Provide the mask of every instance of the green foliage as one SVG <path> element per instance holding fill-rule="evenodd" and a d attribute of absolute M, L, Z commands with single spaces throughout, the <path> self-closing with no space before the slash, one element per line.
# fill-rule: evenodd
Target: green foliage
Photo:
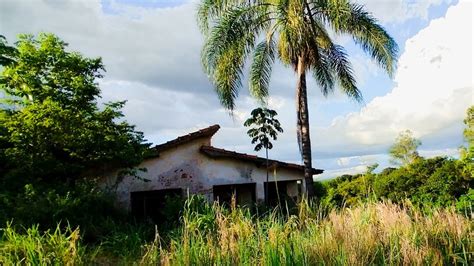
<path fill-rule="evenodd" d="M 13 59 L 16 53 L 16 49 L 13 47 L 8 45 L 8 44 L 5 37 L 2 35 L 0 35 L 0 66 L 5 66 L 10 64 L 14 62 L 14 60 Z"/>
<path fill-rule="evenodd" d="M 153 239 L 155 228 L 150 224 L 129 222 L 129 223 L 119 221 L 116 219 L 108 219 L 101 222 L 100 227 L 102 227 L 104 231 L 100 236 L 93 244 L 97 245 L 96 256 L 111 257 L 115 258 L 125 264 L 129 264 L 141 256 L 142 252 L 142 246 Z M 109 259 L 107 262 L 112 263 Z"/>
<path fill-rule="evenodd" d="M 180 235 L 173 238 L 169 248 L 159 242 L 154 245 L 155 249 L 148 249 L 146 258 L 152 261 L 159 261 L 163 264 L 187 265 L 192 264 L 220 265 L 388 265 L 408 264 L 412 265 L 435 264 L 467 264 L 472 257 L 468 250 L 472 250 L 472 244 L 469 239 L 472 230 L 467 218 L 448 210 L 438 210 L 428 217 L 407 206 L 403 208 L 389 203 L 367 203 L 352 209 L 344 209 L 340 211 L 331 210 L 327 215 L 313 205 L 304 202 L 298 206 L 298 215 L 289 216 L 282 219 L 274 213 L 256 219 L 241 209 L 233 209 L 228 212 L 218 206 L 213 207 L 215 217 L 213 221 L 215 230 L 196 230 L 193 222 L 196 218 L 185 215 L 184 219 L 189 222 L 184 224 Z M 446 218 L 454 222 L 446 224 Z"/>
<path fill-rule="evenodd" d="M 296 215 L 280 216 L 278 210 L 259 216 L 252 216 L 248 209 L 233 208 L 229 209 L 215 204 L 211 205 L 200 197 L 193 197 L 188 200 L 178 229 L 171 232 L 155 231 L 154 241 L 149 235 L 153 225 L 117 224 L 111 220 L 100 223 L 110 231 L 94 245 L 86 246 L 77 229 L 73 231 L 68 227 L 57 226 L 55 230 L 43 232 L 36 225 L 22 230 L 8 225 L 0 231 L 0 264 L 18 264 L 22 263 L 38 265 L 62 264 L 109 265 L 255 265 L 372 265 L 402 265 L 448 264 L 467 265 L 472 259 L 471 220 L 449 209 L 432 209 L 428 216 L 409 205 L 400 206 L 384 202 L 369 202 L 350 209 L 326 209 L 305 201 L 298 205 Z"/>
<path fill-rule="evenodd" d="M 376 176 L 373 172 L 378 166 L 376 163 L 375 165 L 369 166 L 364 174 L 353 175 L 344 175 L 334 180 L 326 181 L 324 185 L 326 191 L 321 200 L 320 201 L 327 205 L 341 207 L 345 205 L 348 206 L 352 206 L 372 198 L 372 185 Z"/>
<path fill-rule="evenodd" d="M 400 133 L 395 142 L 391 147 L 389 151 L 390 155 L 392 158 L 391 162 L 395 164 L 406 165 L 415 161 L 420 157 L 416 149 L 421 145 L 421 141 L 413 137 L 412 131 L 407 130 Z"/>
<path fill-rule="evenodd" d="M 380 199 L 387 199 L 397 203 L 402 203 L 408 198 L 414 205 L 424 206 L 445 207 L 454 205 L 468 194 L 471 188 L 474 184 L 474 177 L 472 171 L 471 173 L 464 171 L 466 161 L 447 158 L 445 157 L 434 157 L 436 158 L 425 159 L 421 158 L 406 166 L 401 167 L 397 169 L 393 168 L 388 168 L 377 174 L 372 173 L 368 173 L 356 175 L 346 175 L 327 182 L 327 194 L 323 200 L 334 206 L 353 206 L 367 199 L 373 198 Z"/>
<path fill-rule="evenodd" d="M 474 205 L 474 189 L 470 188 L 467 194 L 461 196 L 457 202 L 456 203 L 456 209 L 460 211 L 461 213 L 465 213 L 466 215 L 466 217 L 469 213 L 473 213 Z"/>
<path fill-rule="evenodd" d="M 242 84 L 243 69 L 248 57 L 251 57 L 249 90 L 256 99 L 264 101 L 268 95 L 268 88 L 273 62 L 277 59 L 296 70 L 296 66 L 299 58 L 304 58 L 306 71 L 312 71 L 321 91 L 326 95 L 332 92 L 337 85 L 349 97 L 360 100 L 361 96 L 356 84 L 351 64 L 343 47 L 334 43 L 328 33 L 329 30 L 348 35 L 375 61 L 390 74 L 393 73 L 398 48 L 395 42 L 364 7 L 345 0 L 329 1 L 276 1 L 272 0 L 258 1 L 218 1 L 202 0 L 198 10 L 198 23 L 205 37 L 205 44 L 202 51 L 202 60 L 205 70 L 212 81 L 223 106 L 231 110 L 234 108 L 234 101 Z"/>
<path fill-rule="evenodd" d="M 37 226 L 33 226 L 24 230 L 17 230 L 9 224 L 4 228 L 0 230 L 0 265 L 75 265 L 82 262 L 85 250 L 79 242 L 79 229 L 72 230 L 69 226 L 66 230 L 61 230 L 62 227 L 58 225 L 55 230 L 43 232 Z"/>
<path fill-rule="evenodd" d="M 268 149 L 272 149 L 273 145 L 270 139 L 276 140 L 278 132 L 282 133 L 284 129 L 282 129 L 279 121 L 274 117 L 278 114 L 276 111 L 266 108 L 257 108 L 251 111 L 251 117 L 244 122 L 244 126 L 251 127 L 246 133 L 252 138 L 252 144 L 257 143 L 255 147 L 255 151 L 259 151 L 263 148 Z"/>
<path fill-rule="evenodd" d="M 96 241 L 101 235 L 105 234 L 107 229 L 101 229 L 105 220 L 113 218 L 118 222 L 127 222 L 126 216 L 115 208 L 113 204 L 113 197 L 107 193 L 98 188 L 96 183 L 83 181 L 79 182 L 72 188 L 64 183 L 45 183 L 39 182 L 25 184 L 21 189 L 15 190 L 10 187 L 0 187 L 0 194 L 0 223 L 5 224 L 10 221 L 13 221 L 12 225 L 31 226 L 36 224 L 40 224 L 40 229 L 45 229 L 54 228 L 57 223 L 61 222 L 68 223 L 74 226 L 80 226 L 82 233 L 88 241 Z"/>
<path fill-rule="evenodd" d="M 102 77 L 103 66 L 100 58 L 91 59 L 85 58 L 77 52 L 67 52 L 65 43 L 52 34 L 40 34 L 37 39 L 30 35 L 21 35 L 15 47 L 16 52 L 13 58 L 14 62 L 4 67 L 1 73 L 0 89 L 6 94 L 0 113 L 0 162 L 4 167 L 3 179 L 31 179 L 73 181 L 79 178 L 94 177 L 100 173 L 115 168 L 130 168 L 141 162 L 146 148 L 142 133 L 135 131 L 133 126 L 124 121 L 121 109 L 126 102 L 112 102 L 99 109 L 96 101 L 100 96 L 100 90 L 96 80 Z"/>
<path fill-rule="evenodd" d="M 118 168 L 132 169 L 142 161 L 148 145 L 144 143 L 143 134 L 124 121 L 121 109 L 126 102 L 111 102 L 99 107 L 96 100 L 100 97 L 100 89 L 97 83 L 104 69 L 100 58 L 89 59 L 76 52 L 67 51 L 67 44 L 52 34 L 41 34 L 36 38 L 30 35 L 21 35 L 14 46 L 5 48 L 7 43 L 2 40 L 0 46 L 0 57 L 9 61 L 0 61 L 3 65 L 0 75 L 0 90 L 2 94 L 0 108 L 0 224 L 4 225 L 10 222 L 13 229 L 20 230 L 23 226 L 43 230 L 54 229 L 58 223 L 81 227 L 81 235 L 86 243 L 96 243 L 116 231 L 126 232 L 124 225 L 136 223 L 116 208 L 113 203 L 113 196 L 100 189 L 97 182 L 102 174 Z M 48 234 L 36 235 L 29 238 L 39 238 L 37 248 L 48 254 L 41 241 L 50 237 Z M 31 264 L 60 264 L 60 262 L 44 260 L 31 257 Z M 27 250 L 28 254 L 36 256 L 33 251 Z M 146 239 L 142 234 L 139 239 Z"/>
<path fill-rule="evenodd" d="M 348 35 L 383 69 L 391 76 L 394 72 L 398 50 L 397 44 L 370 13 L 366 11 L 364 6 L 352 3 L 347 0 L 316 1 L 282 0 L 265 0 L 253 1 L 231 0 L 201 0 L 197 11 L 198 24 L 204 36 L 204 44 L 201 55 L 201 59 L 204 70 L 213 84 L 217 95 L 222 105 L 231 112 L 235 107 L 235 101 L 243 85 L 242 81 L 246 63 L 250 61 L 249 74 L 249 93 L 260 102 L 265 103 L 268 99 L 272 68 L 276 60 L 295 71 L 298 80 L 296 88 L 297 137 L 304 166 L 304 177 L 308 196 L 313 197 L 311 148 L 306 79 L 306 72 L 311 73 L 323 95 L 327 96 L 337 88 L 351 99 L 362 102 L 362 95 L 357 85 L 352 65 L 344 47 L 335 43 L 329 32 Z"/>
<path fill-rule="evenodd" d="M 468 160 L 471 160 L 471 163 L 474 159 L 474 106 L 471 106 L 467 111 L 466 117 L 464 120 L 466 127 L 463 132 L 464 138 L 466 141 L 468 145 L 468 147 L 462 147 L 461 150 L 461 158 Z M 474 172 L 474 170 L 473 166 L 469 169 Z"/>
<path fill-rule="evenodd" d="M 251 57 L 250 78 L 250 93 L 260 101 L 267 97 L 272 64 L 276 58 L 295 69 L 299 58 L 304 57 L 307 64 L 305 70 L 312 71 L 325 96 L 334 90 L 336 83 L 347 96 L 361 100 L 361 95 L 355 83 L 352 68 L 344 48 L 333 43 L 326 30 L 330 29 L 342 34 L 348 34 L 383 68 L 389 73 L 393 73 L 397 50 L 396 43 L 363 7 L 344 0 L 336 1 L 311 1 L 307 2 L 291 1 L 211 1 L 203 0 L 200 5 L 198 11 L 199 24 L 206 39 L 202 54 L 203 66 L 214 84 L 219 97 L 226 108 L 233 109 L 238 90 L 242 86 L 241 81 L 243 69 L 247 57 Z M 261 36 L 265 36 L 265 40 L 256 42 Z M 273 36 L 278 36 L 276 42 Z"/>

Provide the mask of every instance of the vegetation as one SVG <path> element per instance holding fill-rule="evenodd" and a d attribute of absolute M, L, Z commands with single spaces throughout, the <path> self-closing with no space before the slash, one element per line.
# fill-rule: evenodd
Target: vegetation
<path fill-rule="evenodd" d="M 472 224 L 469 219 L 451 209 L 432 209 L 431 214 L 425 214 L 410 206 L 401 206 L 385 202 L 367 203 L 351 209 L 329 210 L 303 202 L 299 207 L 297 214 L 284 217 L 278 216 L 277 212 L 261 217 L 251 216 L 248 210 L 234 208 L 230 210 L 214 205 L 193 204 L 190 200 L 181 221 L 181 226 L 172 234 L 165 237 L 160 232 L 156 232 L 154 240 L 144 241 L 129 231 L 129 240 L 116 232 L 104 240 L 103 245 L 97 246 L 86 246 L 79 238 L 78 230 L 70 230 L 41 233 L 33 226 L 24 234 L 8 225 L 2 232 L 2 239 L 0 243 L 0 263 L 7 264 L 23 263 L 28 264 L 95 264 L 106 262 L 114 264 L 173 265 L 354 265 L 430 265 L 450 264 L 467 265 L 473 260 Z"/>
<path fill-rule="evenodd" d="M 100 58 L 91 59 L 85 58 L 78 53 L 66 51 L 66 44 L 54 35 L 48 34 L 41 34 L 36 38 L 30 35 L 21 35 L 15 46 L 10 48 L 8 55 L 11 60 L 1 69 L 0 90 L 4 92 L 0 105 L 0 160 L 2 172 L 1 184 L 5 187 L 5 182 L 12 184 L 18 181 L 15 189 L 21 188 L 29 182 L 42 181 L 54 182 L 59 181 L 73 183 L 76 179 L 95 178 L 97 173 L 112 169 L 118 166 L 132 167 L 141 162 L 146 148 L 142 133 L 135 131 L 134 127 L 125 122 L 121 110 L 125 102 L 106 103 L 102 109 L 98 107 L 97 100 L 100 96 L 100 90 L 96 80 L 101 78 L 104 67 Z"/>
<path fill-rule="evenodd" d="M 369 171 L 363 174 L 351 175 L 344 175 L 332 180 L 326 182 L 322 184 L 324 189 L 320 192 L 320 196 L 325 203 L 334 206 L 354 206 L 369 198 L 390 200 L 395 203 L 402 203 L 408 198 L 414 205 L 430 207 L 452 206 L 457 204 L 459 210 L 463 212 L 470 210 L 473 206 L 472 196 L 474 192 L 472 188 L 474 184 L 474 179 L 473 172 L 465 172 L 466 161 L 443 157 L 436 157 L 427 159 L 421 158 L 413 163 L 399 168 L 388 168 L 377 174 Z"/>
<path fill-rule="evenodd" d="M 244 122 L 244 126 L 251 127 L 246 133 L 252 138 L 252 144 L 256 144 L 254 150 L 258 151 L 265 147 L 268 154 L 268 149 L 272 149 L 273 145 L 270 139 L 276 140 L 279 131 L 282 134 L 283 130 L 279 121 L 274 117 L 278 114 L 276 111 L 266 108 L 257 108 L 251 111 L 251 117 Z"/>
<path fill-rule="evenodd" d="M 134 127 L 125 122 L 121 110 L 124 102 L 107 103 L 99 109 L 97 101 L 101 94 L 96 80 L 100 78 L 104 69 L 100 58 L 92 59 L 86 58 L 78 53 L 66 51 L 67 45 L 57 37 L 51 34 L 41 34 L 36 38 L 30 35 L 21 35 L 14 46 L 9 46 L 4 39 L 0 39 L 0 55 L 2 66 L 0 76 L 0 90 L 3 94 L 0 104 L 0 223 L 2 227 L 12 220 L 15 225 L 27 227 L 37 225 L 37 230 L 54 229 L 61 221 L 64 229 L 68 221 L 73 227 L 81 226 L 84 238 L 96 241 L 108 233 L 102 230 L 101 225 L 111 219 L 116 223 L 121 225 L 132 221 L 113 207 L 113 198 L 98 188 L 95 179 L 102 173 L 118 166 L 130 167 L 131 171 L 142 159 L 146 150 L 142 133 L 135 131 Z"/>
<path fill-rule="evenodd" d="M 461 158 L 474 160 L 474 106 L 472 106 L 467 110 L 467 115 L 464 121 L 465 125 L 466 123 L 466 127 L 464 130 L 463 134 L 468 147 L 461 147 Z M 471 170 L 474 171 L 473 167 Z"/>
<path fill-rule="evenodd" d="M 470 107 L 467 112 L 467 117 L 464 121 L 466 125 L 464 134 L 468 147 L 461 147 L 461 155 L 459 159 L 444 157 L 438 157 L 425 159 L 419 156 L 416 150 L 420 142 L 412 137 L 408 131 L 402 133 L 397 139 L 390 151 L 393 158 L 405 164 L 398 168 L 387 168 L 377 174 L 373 172 L 377 165 L 368 168 L 367 173 L 354 175 L 344 175 L 324 183 L 316 185 L 321 199 L 325 203 L 334 206 L 353 206 L 368 198 L 389 200 L 396 203 L 403 203 L 407 198 L 414 204 L 421 206 L 429 206 L 444 207 L 456 205 L 457 209 L 462 212 L 468 212 L 473 209 L 474 195 L 474 180 L 473 155 L 472 151 L 474 144 L 472 140 L 472 131 L 474 127 L 472 116 L 474 108 Z"/>
<path fill-rule="evenodd" d="M 327 32 L 332 31 L 338 34 L 347 34 L 389 74 L 393 73 L 398 47 L 390 35 L 379 25 L 374 17 L 361 5 L 351 3 L 347 0 L 323 1 L 268 0 L 258 1 L 233 0 L 229 1 L 202 0 L 198 12 L 199 23 L 205 38 L 205 44 L 202 51 L 202 60 L 205 71 L 213 82 L 218 96 L 223 106 L 230 110 L 234 110 L 234 101 L 242 84 L 241 80 L 247 58 L 251 57 L 249 80 L 249 87 L 251 95 L 263 103 L 269 94 L 269 85 L 272 67 L 275 59 L 279 59 L 283 64 L 293 69 L 297 75 L 296 95 L 297 99 L 297 125 L 298 141 L 305 169 L 305 179 L 308 197 L 314 196 L 309 118 L 307 95 L 306 74 L 311 71 L 323 95 L 333 92 L 336 86 L 345 94 L 356 100 L 361 100 L 362 96 L 356 84 L 352 67 L 344 47 L 336 44 Z"/>
<path fill-rule="evenodd" d="M 257 108 L 251 111 L 251 117 L 244 122 L 244 126 L 251 127 L 247 132 L 248 136 L 252 138 L 251 142 L 254 144 L 256 143 L 254 150 L 258 151 L 265 147 L 266 161 L 266 177 L 265 198 L 268 204 L 268 196 L 267 198 L 269 179 L 269 172 L 268 150 L 273 148 L 273 143 L 272 145 L 271 139 L 276 140 L 277 138 L 278 132 L 282 133 L 284 129 L 282 129 L 279 121 L 274 117 L 278 114 L 276 111 L 266 108 Z"/>
<path fill-rule="evenodd" d="M 392 158 L 392 163 L 396 164 L 405 165 L 409 164 L 420 158 L 419 153 L 418 155 L 417 148 L 421 145 L 421 141 L 417 139 L 412 136 L 412 132 L 408 130 L 400 133 L 395 142 L 390 148 L 389 153 Z"/>
<path fill-rule="evenodd" d="M 155 224 L 148 221 L 138 221 L 114 207 L 112 196 L 97 186 L 96 179 L 101 173 L 119 165 L 127 167 L 132 175 L 147 150 L 143 135 L 123 120 L 121 108 L 125 102 L 109 103 L 99 109 L 97 103 L 101 91 L 96 83 L 104 70 L 100 59 L 88 59 L 77 53 L 67 51 L 65 43 L 50 33 L 37 36 L 23 35 L 13 47 L 0 37 L 0 88 L 4 94 L 0 107 L 0 265 L 128 265 L 132 264 L 195 265 L 245 264 L 274 265 L 328 264 L 333 265 L 406 265 L 449 264 L 468 265 L 474 260 L 472 205 L 474 201 L 473 178 L 473 108 L 469 109 L 464 133 L 469 146 L 463 149 L 460 159 L 445 158 L 415 159 L 397 169 L 390 168 L 376 174 L 374 165 L 363 175 L 341 177 L 324 185 L 316 184 L 314 189 L 323 197 L 318 201 L 301 201 L 295 209 L 280 208 L 265 212 L 232 206 L 228 208 L 208 203 L 202 197 L 191 197 L 185 203 L 167 198 L 163 223 Z M 250 134 L 260 142 L 263 130 Z M 258 115 L 248 123 L 261 125 Z M 260 146 L 269 148 L 270 138 Z M 274 122 L 275 137 L 280 125 Z"/>

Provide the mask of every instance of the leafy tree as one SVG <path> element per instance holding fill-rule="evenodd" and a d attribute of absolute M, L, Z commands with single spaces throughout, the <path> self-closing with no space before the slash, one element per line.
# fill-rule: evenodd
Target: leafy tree
<path fill-rule="evenodd" d="M 6 39 L 3 35 L 0 35 L 0 66 L 3 66 L 8 65 L 14 62 L 13 58 L 15 55 L 16 51 L 15 47 L 9 46 Z"/>
<path fill-rule="evenodd" d="M 343 175 L 327 182 L 327 192 L 323 202 L 333 206 L 352 206 L 363 201 L 369 196 L 373 196 L 377 199 L 388 199 L 396 203 L 401 203 L 408 198 L 413 203 L 420 206 L 451 206 L 455 204 L 459 205 L 458 210 L 465 210 L 472 205 L 468 201 L 472 196 L 472 187 L 474 180 L 473 174 L 463 170 L 463 162 L 452 158 L 440 157 L 426 159 L 420 158 L 408 165 L 397 168 L 387 168 L 377 174 L 372 172 L 373 169 L 369 169 L 365 174 L 349 175 Z M 458 204 L 457 201 L 464 201 Z"/>
<path fill-rule="evenodd" d="M 252 138 L 252 144 L 256 144 L 255 151 L 259 151 L 264 147 L 267 151 L 273 148 L 273 143 L 272 145 L 271 139 L 276 140 L 279 131 L 282 134 L 283 130 L 279 121 L 274 117 L 278 114 L 276 111 L 266 108 L 257 108 L 251 111 L 251 117 L 244 122 L 244 126 L 251 127 L 246 133 Z"/>
<path fill-rule="evenodd" d="M 135 131 L 133 126 L 124 121 L 121 109 L 125 102 L 112 102 L 99 109 L 96 101 L 100 96 L 100 90 L 96 79 L 101 78 L 104 68 L 100 58 L 88 59 L 76 52 L 66 51 L 67 44 L 52 34 L 41 34 L 36 38 L 31 35 L 21 35 L 15 47 L 15 52 L 11 62 L 4 67 L 1 73 L 0 89 L 6 94 L 0 113 L 0 134 L 0 154 L 3 154 L 4 177 L 8 179 L 29 178 L 48 181 L 59 180 L 67 180 L 73 183 L 77 178 L 93 177 L 100 172 L 117 167 L 124 168 L 136 166 L 142 159 L 147 146 L 144 142 L 142 133 Z"/>
<path fill-rule="evenodd" d="M 469 158 L 472 160 L 474 157 L 474 106 L 471 106 L 467 111 L 466 117 L 464 120 L 466 127 L 463 132 L 464 137 L 468 145 L 467 149 L 463 147 L 461 151 L 461 157 L 465 158 Z"/>
<path fill-rule="evenodd" d="M 278 132 L 282 133 L 284 129 L 282 129 L 279 121 L 274 117 L 278 114 L 276 111 L 266 108 L 257 108 L 251 111 L 251 117 L 244 122 L 244 126 L 251 127 L 246 133 L 252 138 L 252 144 L 256 144 L 254 150 L 258 151 L 265 147 L 266 157 L 266 189 L 265 193 L 269 192 L 268 191 L 269 174 L 268 173 L 268 150 L 273 148 L 273 143 L 272 145 L 271 139 L 276 140 L 277 138 Z M 265 195 L 265 199 L 268 204 L 268 195 Z"/>
<path fill-rule="evenodd" d="M 413 137 L 412 131 L 407 130 L 400 133 L 398 137 L 396 138 L 395 142 L 391 147 L 389 151 L 391 158 L 392 156 L 391 162 L 395 164 L 407 165 L 413 162 L 420 157 L 416 149 L 421 145 L 421 141 Z"/>
<path fill-rule="evenodd" d="M 368 166 L 366 172 L 362 174 L 352 175 L 344 175 L 337 178 L 333 180 L 328 181 L 328 186 L 326 198 L 322 201 L 328 204 L 334 206 L 352 206 L 368 198 L 372 190 L 373 183 L 376 175 L 372 172 L 378 167 L 378 164 L 375 164 Z"/>
<path fill-rule="evenodd" d="M 347 34 L 385 70 L 391 75 L 393 73 L 398 48 L 395 42 L 370 13 L 361 5 L 352 3 L 347 0 L 264 0 L 254 1 L 232 0 L 202 0 L 198 10 L 199 25 L 205 37 L 205 44 L 202 51 L 202 60 L 205 71 L 213 82 L 217 94 L 223 106 L 231 111 L 235 108 L 235 100 L 242 83 L 243 70 L 248 57 L 251 57 L 249 90 L 252 96 L 261 101 L 265 101 L 268 95 L 268 90 L 273 63 L 278 59 L 286 66 L 291 67 L 297 75 L 296 93 L 297 101 L 297 125 L 298 141 L 305 169 L 305 180 L 308 196 L 314 196 L 310 133 L 306 78 L 309 72 L 317 82 L 322 93 L 327 96 L 337 87 L 352 99 L 361 100 L 362 96 L 356 84 L 351 64 L 344 48 L 333 41 L 328 32 L 332 31 L 338 34 Z"/>

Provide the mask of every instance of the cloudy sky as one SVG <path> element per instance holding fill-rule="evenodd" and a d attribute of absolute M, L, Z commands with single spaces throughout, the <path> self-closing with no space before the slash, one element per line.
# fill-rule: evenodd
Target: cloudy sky
<path fill-rule="evenodd" d="M 458 147 L 463 144 L 462 129 L 466 109 L 474 103 L 473 58 L 473 3 L 469 1 L 431 0 L 358 0 L 369 10 L 398 42 L 400 53 L 396 74 L 391 80 L 346 36 L 337 36 L 338 43 L 345 46 L 351 56 L 359 87 L 363 91 L 364 103 L 356 103 L 337 93 L 326 98 L 320 94 L 314 82 L 309 82 L 310 119 L 314 167 L 327 170 L 320 178 L 332 177 L 344 173 L 363 172 L 368 164 L 379 163 L 381 168 L 389 166 L 387 151 L 399 132 L 409 128 L 423 143 L 419 152 L 426 157 L 441 155 L 456 156 Z M 143 131 L 149 141 L 158 144 L 194 130 L 214 124 L 221 124 L 221 129 L 213 139 L 213 146 L 254 154 L 242 123 L 257 103 L 249 97 L 246 85 L 241 91 L 234 116 L 230 116 L 220 105 L 210 83 L 204 74 L 199 61 L 202 37 L 196 25 L 196 1 L 181 0 L 0 0 L 0 31 L 12 44 L 19 33 L 53 32 L 67 42 L 71 50 L 77 50 L 89 57 L 102 57 L 107 69 L 104 79 L 100 81 L 103 96 L 101 101 L 128 100 L 124 111 L 129 122 L 137 125 L 138 130 Z M 278 112 L 285 131 L 279 138 L 270 154 L 272 158 L 299 163 L 298 147 L 296 142 L 295 97 L 296 78 L 293 71 L 276 64 L 272 76 L 269 105 Z"/>

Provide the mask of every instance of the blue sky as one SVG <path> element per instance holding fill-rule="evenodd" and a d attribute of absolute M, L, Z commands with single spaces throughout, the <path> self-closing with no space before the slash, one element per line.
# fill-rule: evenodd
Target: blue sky
<path fill-rule="evenodd" d="M 377 68 L 365 54 L 345 36 L 338 36 L 336 40 L 347 48 L 364 98 L 364 104 L 355 103 L 337 92 L 326 99 L 319 92 L 313 81 L 309 81 L 310 118 L 314 166 L 326 170 L 322 178 L 333 177 L 340 174 L 362 172 L 369 164 L 380 163 L 379 169 L 389 166 L 387 151 L 400 130 L 410 129 L 423 143 L 419 150 L 423 156 L 447 155 L 456 156 L 458 146 L 462 144 L 462 122 L 466 109 L 473 104 L 472 29 L 472 2 L 444 0 L 356 0 L 367 7 L 396 40 L 400 48 L 400 59 L 396 74 L 391 78 Z M 106 66 L 105 78 L 100 82 L 103 93 L 102 102 L 124 99 L 128 101 L 124 110 L 127 120 L 136 125 L 150 141 L 157 144 L 212 124 L 221 124 L 221 129 L 212 141 L 215 146 L 248 153 L 254 153 L 242 123 L 256 104 L 249 96 L 245 86 L 241 91 L 234 116 L 230 117 L 220 106 L 210 83 L 202 70 L 199 60 L 202 38 L 197 28 L 195 14 L 197 2 L 180 0 L 82 0 L 68 1 L 42 0 L 3 0 L 0 4 L 0 31 L 12 43 L 18 33 L 53 32 L 70 44 L 70 48 L 91 57 L 101 56 Z M 296 81 L 293 72 L 278 64 L 273 68 L 269 105 L 278 112 L 285 131 L 280 137 L 271 153 L 272 158 L 299 163 L 295 129 L 294 89 Z"/>

